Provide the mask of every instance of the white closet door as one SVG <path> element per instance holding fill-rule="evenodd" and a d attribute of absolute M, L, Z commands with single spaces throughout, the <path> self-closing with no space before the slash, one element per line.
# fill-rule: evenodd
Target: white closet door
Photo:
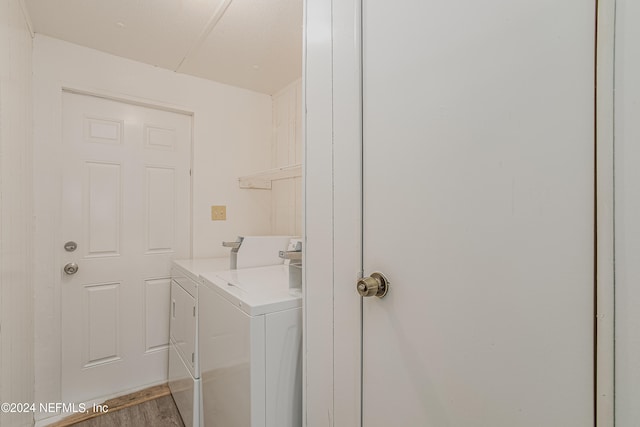
<path fill-rule="evenodd" d="M 363 426 L 480 427 L 582 427 L 594 424 L 594 232 L 594 65 L 595 3 L 578 0 L 399 1 L 363 0 L 364 275 L 381 270 L 392 283 L 385 298 L 368 297 L 363 300 Z"/>

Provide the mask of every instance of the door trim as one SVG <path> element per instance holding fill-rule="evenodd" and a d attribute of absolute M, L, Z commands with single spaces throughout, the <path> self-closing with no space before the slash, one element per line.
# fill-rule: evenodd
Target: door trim
<path fill-rule="evenodd" d="M 348 426 L 361 425 L 360 349 L 353 346 L 361 340 L 361 309 L 354 290 L 355 277 L 361 262 L 358 252 L 361 244 L 359 207 L 355 209 L 355 203 L 344 198 L 349 191 L 360 191 L 361 179 L 353 180 L 355 168 L 359 172 L 361 143 L 360 110 L 360 30 L 361 0 L 339 1 L 305 0 L 304 80 L 305 130 L 305 225 L 306 247 L 305 274 L 305 314 L 304 421 L 307 426 L 317 425 L 322 419 L 334 426 Z M 615 0 L 598 0 L 597 5 L 597 44 L 596 141 L 594 152 L 597 170 L 594 180 L 596 195 L 596 279 L 594 294 L 597 303 L 595 324 L 597 336 L 595 352 L 596 362 L 596 426 L 613 427 L 614 413 L 614 354 L 613 205 L 613 71 Z M 347 230 L 347 223 L 359 230 L 357 236 Z M 318 203 L 325 203 L 326 210 L 316 210 Z"/>
<path fill-rule="evenodd" d="M 595 124 L 596 130 L 595 156 L 596 160 L 595 186 L 596 242 L 595 280 L 596 316 L 595 322 L 596 344 L 595 354 L 596 412 L 596 427 L 613 427 L 615 416 L 614 385 L 614 344 L 615 340 L 614 327 L 615 310 L 614 297 L 615 293 L 614 270 L 614 128 L 614 81 L 615 25 L 615 0 L 598 0 L 597 4 L 596 43 L 596 90 L 595 94 L 596 112 Z"/>
<path fill-rule="evenodd" d="M 303 90 L 305 147 L 304 152 L 304 227 L 305 244 L 304 313 L 303 420 L 305 426 L 323 425 L 352 427 L 361 425 L 360 409 L 361 405 L 361 300 L 354 287 L 361 271 L 361 202 L 358 196 L 361 192 L 360 46 L 359 41 L 360 0 L 304 0 L 304 51 Z"/>
<path fill-rule="evenodd" d="M 94 89 L 82 88 L 78 86 L 62 84 L 61 88 L 62 92 L 72 93 L 73 94 L 89 96 L 128 104 L 143 107 L 164 111 L 185 115 L 193 117 L 194 116 L 194 112 L 182 107 L 158 101 L 152 101 L 124 94 L 120 94 Z"/>

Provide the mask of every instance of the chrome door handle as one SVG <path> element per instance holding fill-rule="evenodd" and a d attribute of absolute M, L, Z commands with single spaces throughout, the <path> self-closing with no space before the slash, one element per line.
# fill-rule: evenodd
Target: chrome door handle
<path fill-rule="evenodd" d="M 79 268 L 77 264 L 72 262 L 66 264 L 63 269 L 66 274 L 69 275 L 74 275 L 72 274 L 78 273 L 77 272 Z"/>
<path fill-rule="evenodd" d="M 361 278 L 357 283 L 357 290 L 360 295 L 364 297 L 368 297 L 375 296 L 382 298 L 388 293 L 389 287 L 389 282 L 383 274 L 379 272 L 374 272 L 368 277 Z"/>

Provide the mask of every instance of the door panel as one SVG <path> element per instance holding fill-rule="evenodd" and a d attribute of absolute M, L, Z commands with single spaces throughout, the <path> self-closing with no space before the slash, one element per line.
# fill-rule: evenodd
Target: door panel
<path fill-rule="evenodd" d="M 86 256 L 120 255 L 120 239 L 121 217 L 120 213 L 121 201 L 121 164 L 115 164 L 91 162 L 87 162 L 86 167 L 88 182 L 88 187 L 86 196 L 87 210 L 86 214 L 88 228 L 86 232 L 87 239 Z"/>
<path fill-rule="evenodd" d="M 363 133 L 364 141 L 363 250 L 365 274 L 381 270 L 392 283 L 385 299 L 365 298 L 363 309 L 363 426 L 580 426 L 593 425 L 593 315 L 593 217 L 594 145 L 593 124 L 594 3 L 575 0 L 565 2 L 513 0 L 434 2 L 364 0 L 363 7 Z"/>
<path fill-rule="evenodd" d="M 120 283 L 108 283 L 104 284 L 85 286 L 83 290 L 84 310 L 83 316 L 86 320 L 84 327 L 84 333 L 81 339 L 87 344 L 83 347 L 86 350 L 83 367 L 90 367 L 102 363 L 115 361 L 121 359 L 118 343 L 121 341 L 118 315 L 119 311 L 119 293 Z"/>
<path fill-rule="evenodd" d="M 68 402 L 77 402 L 113 394 L 166 379 L 169 310 L 170 264 L 172 258 L 190 256 L 190 166 L 191 120 L 189 116 L 104 99 L 64 92 L 63 97 L 63 148 L 60 159 L 63 172 L 62 217 L 60 247 L 63 263 L 76 262 L 79 268 L 75 275 L 62 274 L 62 399 Z M 62 247 L 66 241 L 76 241 L 77 249 L 71 253 Z"/>

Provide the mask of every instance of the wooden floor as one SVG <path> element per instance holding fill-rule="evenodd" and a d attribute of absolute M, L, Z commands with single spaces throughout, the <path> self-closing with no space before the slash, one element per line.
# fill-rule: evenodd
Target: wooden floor
<path fill-rule="evenodd" d="M 112 412 L 107 413 L 72 425 L 75 427 L 122 427 L 130 426 L 135 427 L 139 426 L 160 427 L 184 427 L 184 425 L 171 395 L 168 395 L 152 400 Z"/>
<path fill-rule="evenodd" d="M 82 427 L 148 427 L 185 427 L 166 383 L 105 401 L 102 406 L 109 409 L 106 413 L 95 412 L 91 410 L 86 413 L 78 413 L 51 425 L 50 427 L 67 427 L 71 426 Z"/>

